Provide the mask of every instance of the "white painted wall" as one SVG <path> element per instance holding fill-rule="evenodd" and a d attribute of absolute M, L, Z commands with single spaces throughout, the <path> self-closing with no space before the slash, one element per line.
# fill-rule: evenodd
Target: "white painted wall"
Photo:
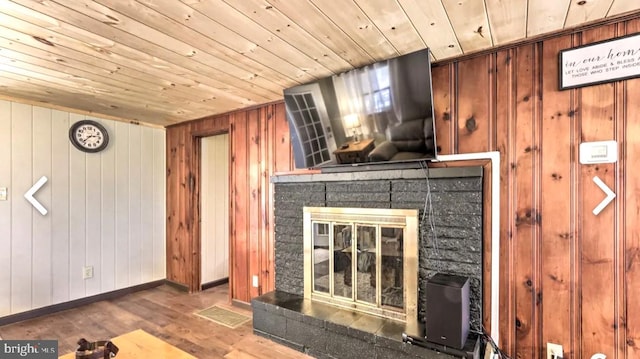
<path fill-rule="evenodd" d="M 0 187 L 8 187 L 8 201 L 0 201 L 0 317 L 165 278 L 165 134 L 164 130 L 0 100 Z M 88 154 L 77 150 L 69 141 L 68 130 L 73 123 L 88 118 L 100 121 L 107 129 L 111 138 L 108 147 L 100 153 Z M 44 217 L 22 196 L 42 175 L 50 179 L 34 196 L 49 211 Z M 83 266 L 94 266 L 94 278 L 84 280 L 82 275 Z"/>
<path fill-rule="evenodd" d="M 201 267 L 201 284 L 212 282 L 229 276 L 229 165 L 229 145 L 228 134 L 201 138 Z"/>

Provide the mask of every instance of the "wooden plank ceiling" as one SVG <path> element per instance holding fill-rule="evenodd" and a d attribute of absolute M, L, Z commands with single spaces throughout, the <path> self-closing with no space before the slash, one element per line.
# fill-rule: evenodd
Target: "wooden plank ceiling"
<path fill-rule="evenodd" d="M 435 61 L 457 57 L 548 33 L 639 11 L 639 0 L 269 0 L 0 0 L 0 97 L 93 113 L 98 116 L 162 126 L 281 99 L 284 88 L 427 47 L 431 48 Z"/>

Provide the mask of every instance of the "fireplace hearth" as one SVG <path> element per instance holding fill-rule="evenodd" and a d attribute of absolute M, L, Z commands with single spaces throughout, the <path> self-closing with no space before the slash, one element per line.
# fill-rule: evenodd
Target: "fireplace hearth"
<path fill-rule="evenodd" d="M 425 341 L 419 345 L 406 344 L 402 339 L 405 334 L 412 338 L 419 338 L 424 329 L 422 325 L 414 327 L 401 322 L 337 307 L 303 298 L 302 296 L 275 290 L 252 300 L 254 333 L 317 358 L 341 358 L 350 359 L 354 358 L 397 359 L 444 359 L 465 358 L 474 359 L 479 358 L 482 347 L 480 340 L 476 335 L 469 335 L 463 349 L 457 349 Z"/>
<path fill-rule="evenodd" d="M 458 168 L 416 169 L 282 176 L 274 177 L 275 261 L 276 293 L 287 293 L 305 301 L 305 276 L 304 207 L 376 210 L 385 209 L 410 210 L 417 213 L 417 261 L 413 274 L 417 275 L 415 287 L 417 295 L 416 304 L 407 304 L 406 318 L 384 319 L 393 321 L 414 320 L 418 324 L 415 335 L 419 336 L 422 326 L 429 319 L 429 309 L 426 305 L 426 282 L 437 272 L 469 277 L 470 289 L 470 328 L 473 333 L 482 331 L 483 287 L 483 240 L 482 236 L 483 184 L 481 167 Z M 374 276 L 370 266 L 365 266 L 359 271 L 357 267 L 344 270 L 349 259 L 342 250 L 337 255 L 334 248 L 325 248 L 325 258 L 333 260 L 332 267 L 341 269 L 328 274 L 318 260 L 320 274 L 313 283 L 322 291 L 333 291 L 332 296 L 350 286 L 352 291 L 358 275 L 362 274 L 360 280 L 370 289 L 374 288 L 379 298 L 383 292 L 378 290 L 378 283 L 387 288 L 387 304 L 399 300 L 398 280 L 388 269 L 386 275 L 376 268 Z M 319 221 L 328 225 L 315 228 L 320 236 L 331 233 L 334 241 L 343 230 L 337 225 L 346 223 L 338 221 Z M 256 332 L 287 343 L 287 338 L 264 332 L 262 327 Z M 383 227 L 365 228 L 360 233 L 375 233 L 376 237 Z M 401 333 L 396 333 L 398 344 L 402 345 Z M 353 233 L 358 233 L 354 224 L 349 224 Z M 361 315 L 379 314 L 374 310 Z M 338 303 L 343 311 L 348 306 Z"/>

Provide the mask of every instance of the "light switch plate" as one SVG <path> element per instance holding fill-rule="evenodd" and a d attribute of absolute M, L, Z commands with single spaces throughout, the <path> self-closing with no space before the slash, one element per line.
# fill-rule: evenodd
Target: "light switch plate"
<path fill-rule="evenodd" d="M 0 201 L 6 201 L 8 196 L 8 188 L 6 187 L 0 187 Z"/>
<path fill-rule="evenodd" d="M 579 158 L 581 164 L 613 163 L 617 162 L 618 158 L 618 154 L 617 141 L 607 141 L 585 142 L 581 143 L 579 149 Z"/>

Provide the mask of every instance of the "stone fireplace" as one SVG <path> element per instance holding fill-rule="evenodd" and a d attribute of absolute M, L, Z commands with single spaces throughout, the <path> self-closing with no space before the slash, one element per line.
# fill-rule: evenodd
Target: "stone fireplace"
<path fill-rule="evenodd" d="M 252 301 L 254 308 L 254 332 L 318 357 L 350 357 L 341 353 L 331 353 L 333 345 L 319 343 L 320 348 L 300 337 L 301 332 L 313 333 L 313 338 L 324 336 L 341 342 L 353 336 L 365 344 L 352 353 L 360 356 L 362 350 L 372 350 L 371 356 L 397 358 L 399 353 L 408 350 L 401 343 L 401 334 L 424 335 L 422 324 L 429 316 L 425 292 L 427 280 L 437 272 L 468 277 L 470 285 L 470 330 L 482 332 L 483 304 L 483 219 L 483 180 L 481 167 L 460 167 L 456 168 L 427 168 L 279 176 L 274 178 L 275 276 L 276 290 Z M 398 243 L 396 237 L 401 232 L 403 251 L 407 251 L 408 236 L 415 234 L 415 258 L 405 256 L 398 262 L 397 257 L 381 254 Z M 380 217 L 388 210 L 404 213 L 402 220 Z M 388 318 L 381 321 L 365 316 L 369 314 Z M 355 236 L 365 241 L 359 245 L 352 242 Z M 402 300 L 397 302 L 398 288 L 402 288 Z M 333 218 L 332 210 L 347 217 Z M 353 253 L 375 253 L 379 255 L 365 254 L 354 258 Z M 305 231 L 308 238 L 317 237 L 317 243 L 305 239 Z M 378 217 L 373 223 L 365 217 Z M 361 298 L 356 297 L 360 291 L 366 294 Z M 323 302 L 321 307 L 311 303 Z M 353 313 L 361 310 L 365 315 Z"/>

